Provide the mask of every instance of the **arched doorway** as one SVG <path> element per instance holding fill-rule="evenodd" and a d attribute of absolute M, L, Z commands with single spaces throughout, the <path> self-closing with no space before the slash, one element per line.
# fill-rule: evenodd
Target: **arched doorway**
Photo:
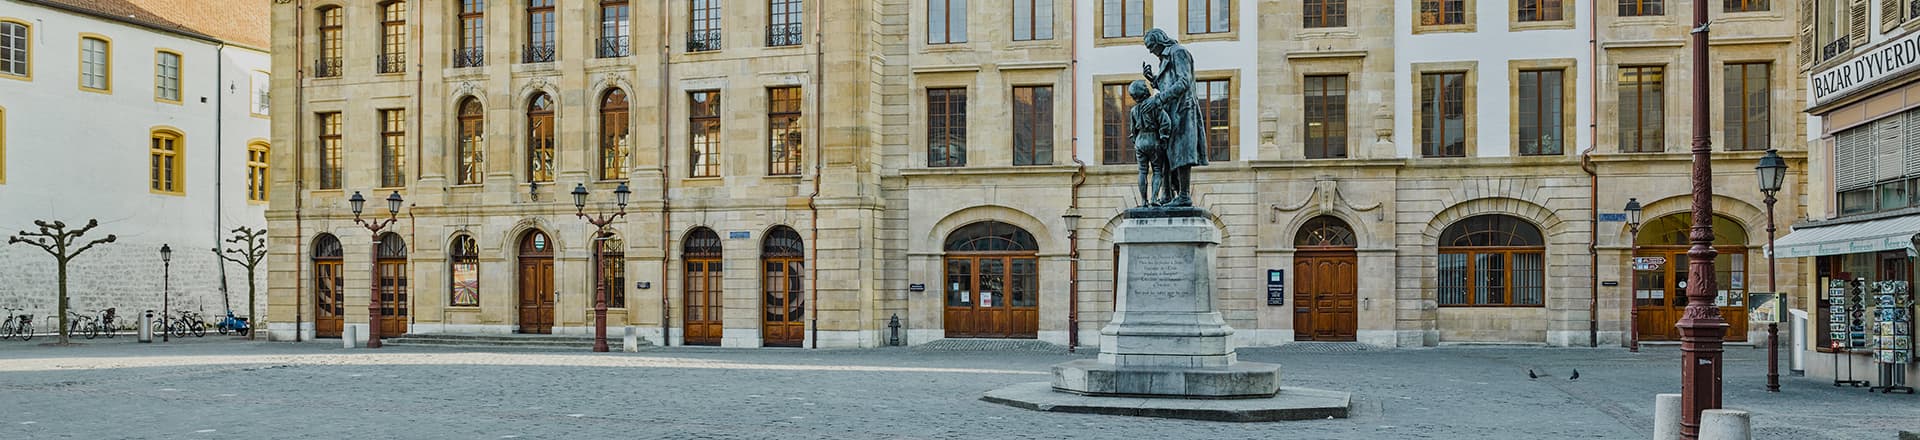
<path fill-rule="evenodd" d="M 554 287 L 553 245 L 549 237 L 543 231 L 533 230 L 523 234 L 519 244 L 518 263 L 519 332 L 531 334 L 551 334 L 554 321 L 555 292 Z"/>
<path fill-rule="evenodd" d="M 945 336 L 951 338 L 1037 338 L 1038 316 L 1037 242 L 1032 234 L 1016 226 L 996 221 L 983 221 L 962 227 L 950 234 L 944 244 L 945 316 Z"/>
<path fill-rule="evenodd" d="M 1301 341 L 1355 341 L 1357 326 L 1357 244 L 1353 229 L 1345 222 L 1332 216 L 1320 216 L 1309 220 L 1297 232 L 1294 244 L 1297 251 L 1294 257 L 1295 301 L 1294 331 L 1295 339 Z"/>
<path fill-rule="evenodd" d="M 1691 213 L 1682 212 L 1660 217 L 1644 223 L 1635 241 L 1638 247 L 1634 272 L 1634 306 L 1638 315 L 1637 327 L 1641 341 L 1678 341 L 1680 336 L 1675 326 L 1688 302 L 1685 293 L 1688 280 L 1688 256 Z M 1730 341 L 1745 341 L 1747 328 L 1746 294 L 1748 290 L 1746 231 L 1737 221 L 1716 214 L 1713 221 L 1717 290 L 1716 304 L 1720 306 L 1722 315 L 1729 325 L 1726 339 Z"/>
<path fill-rule="evenodd" d="M 683 258 L 686 270 L 683 280 L 683 289 L 685 310 L 683 343 L 687 345 L 719 345 L 723 330 L 722 313 L 722 250 L 720 237 L 711 229 L 700 227 L 689 232 L 683 242 Z"/>
<path fill-rule="evenodd" d="M 343 260 L 342 245 L 334 235 L 324 233 L 316 237 L 313 245 L 314 289 L 315 293 L 314 310 L 315 336 L 333 338 L 341 336 L 345 313 L 344 298 L 344 281 L 342 276 Z"/>
<path fill-rule="evenodd" d="M 389 232 L 381 236 L 378 244 L 376 264 L 380 299 L 380 330 L 382 337 L 393 337 L 405 334 L 408 329 L 408 289 L 407 250 L 405 241 L 397 234 Z"/>
<path fill-rule="evenodd" d="M 803 285 L 804 243 L 797 232 L 786 226 L 777 226 L 767 233 L 762 250 L 763 328 L 763 343 L 767 346 L 799 347 L 804 340 L 805 292 Z"/>

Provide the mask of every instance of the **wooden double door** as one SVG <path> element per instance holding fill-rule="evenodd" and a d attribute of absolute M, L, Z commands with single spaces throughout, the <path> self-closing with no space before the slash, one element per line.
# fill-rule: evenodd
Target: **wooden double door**
<path fill-rule="evenodd" d="M 1686 296 L 1689 274 L 1687 247 L 1641 247 L 1636 256 L 1666 260 L 1650 270 L 1635 270 L 1634 285 L 1638 335 L 1640 341 L 1679 341 L 1680 335 L 1675 325 L 1682 316 L 1689 300 Z M 1733 246 L 1716 246 L 1717 299 L 1722 317 L 1730 325 L 1725 336 L 1727 341 L 1746 341 L 1748 324 L 1745 304 L 1748 280 L 1746 276 L 1746 248 Z"/>
<path fill-rule="evenodd" d="M 767 346 L 798 347 L 803 343 L 805 335 L 805 302 L 803 280 L 803 263 L 800 257 L 765 258 L 762 263 L 763 273 L 763 344 Z"/>
<path fill-rule="evenodd" d="M 1294 323 L 1295 339 L 1301 341 L 1355 341 L 1357 325 L 1357 255 L 1352 249 L 1334 250 L 1300 251 L 1294 257 Z"/>
<path fill-rule="evenodd" d="M 945 260 L 945 336 L 951 338 L 1036 338 L 1038 325 L 1038 284 L 1037 259 L 1031 254 L 990 254 L 986 255 L 950 255 Z"/>
<path fill-rule="evenodd" d="M 689 258 L 685 264 L 686 273 L 684 278 L 685 316 L 683 343 L 687 345 L 719 345 L 722 337 L 723 326 L 722 315 L 722 284 L 723 264 L 718 258 Z"/>
<path fill-rule="evenodd" d="M 380 333 L 383 339 L 401 336 L 408 331 L 409 309 L 407 263 L 405 259 L 380 259 L 376 264 L 379 277 L 378 287 L 381 301 Z"/>
<path fill-rule="evenodd" d="M 338 259 L 315 260 L 314 265 L 315 298 L 314 305 L 315 337 L 335 338 L 342 337 L 345 313 L 344 296 L 344 281 L 342 275 L 342 261 Z"/>

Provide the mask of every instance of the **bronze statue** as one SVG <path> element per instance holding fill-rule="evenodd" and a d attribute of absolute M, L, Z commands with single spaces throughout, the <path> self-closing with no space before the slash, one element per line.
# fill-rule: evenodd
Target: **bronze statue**
<path fill-rule="evenodd" d="M 1195 89 L 1194 64 L 1190 53 L 1163 30 L 1156 28 L 1148 31 L 1144 37 L 1145 44 L 1159 59 L 1158 73 L 1153 65 L 1143 62 L 1143 73 L 1155 91 L 1143 100 L 1135 93 L 1136 107 L 1130 122 L 1137 130 L 1145 117 L 1155 129 L 1153 133 L 1135 133 L 1134 142 L 1137 154 L 1142 154 L 1141 174 L 1143 207 L 1192 207 L 1190 167 L 1208 164 L 1208 147 Z M 1140 148 L 1145 141 L 1152 141 L 1147 149 L 1157 153 L 1160 164 L 1148 164 Z M 1147 191 L 1148 172 L 1157 170 L 1160 177 L 1155 180 L 1155 191 Z M 1141 137 L 1150 134 L 1151 140 Z"/>

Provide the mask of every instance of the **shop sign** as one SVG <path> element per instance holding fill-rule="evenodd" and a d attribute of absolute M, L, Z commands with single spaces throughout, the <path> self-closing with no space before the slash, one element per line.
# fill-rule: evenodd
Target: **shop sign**
<path fill-rule="evenodd" d="M 1817 73 L 1809 78 L 1810 86 L 1815 96 L 1815 105 L 1822 105 L 1874 84 L 1911 71 L 1920 66 L 1920 32 L 1913 32 L 1893 41 L 1883 44 L 1841 64 Z"/>
<path fill-rule="evenodd" d="M 1633 259 L 1633 269 L 1639 271 L 1649 271 L 1661 269 L 1668 260 L 1664 257 L 1637 257 Z"/>
<path fill-rule="evenodd" d="M 919 283 L 913 283 L 909 285 L 909 290 L 912 292 L 925 292 L 926 288 L 925 284 Z"/>

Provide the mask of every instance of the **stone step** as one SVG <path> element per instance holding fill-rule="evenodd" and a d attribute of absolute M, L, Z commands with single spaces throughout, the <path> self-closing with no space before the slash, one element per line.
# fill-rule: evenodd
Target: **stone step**
<path fill-rule="evenodd" d="M 590 349 L 593 345 L 593 339 L 585 337 L 568 335 L 467 335 L 445 334 L 409 334 L 398 337 L 385 339 L 383 344 L 399 346 L 423 346 L 446 347 L 577 350 Z M 618 346 L 622 343 L 619 340 L 610 338 L 609 345 Z M 639 342 L 643 346 L 651 345 L 649 341 L 643 339 Z"/>

